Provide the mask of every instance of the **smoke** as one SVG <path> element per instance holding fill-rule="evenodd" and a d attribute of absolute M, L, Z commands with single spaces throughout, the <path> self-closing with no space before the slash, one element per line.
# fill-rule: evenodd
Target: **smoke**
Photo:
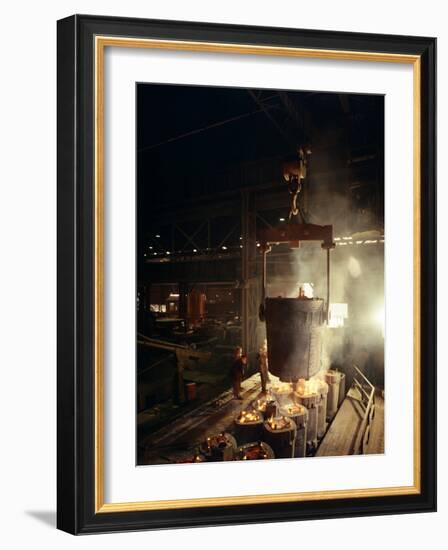
<path fill-rule="evenodd" d="M 358 278 L 361 274 L 362 270 L 358 260 L 352 256 L 350 256 L 348 264 L 348 270 L 350 274 L 353 278 Z"/>
<path fill-rule="evenodd" d="M 337 328 L 325 328 L 322 358 L 322 368 L 341 368 L 350 377 L 351 364 L 358 364 L 378 385 L 382 385 L 384 368 L 384 336 L 379 313 L 384 306 L 384 246 L 379 237 L 383 232 L 384 209 L 381 158 L 373 153 L 373 164 L 352 161 L 348 131 L 341 121 L 323 118 L 321 127 L 314 123 L 311 139 L 312 153 L 310 157 L 308 175 L 298 199 L 307 224 L 332 225 L 337 246 L 331 253 L 330 288 L 330 303 L 342 303 L 348 305 L 348 318 L 344 320 L 344 326 Z M 286 245 L 274 246 L 267 260 L 267 296 L 297 297 L 301 286 L 307 283 L 313 284 L 313 297 L 327 299 L 327 287 L 326 251 L 321 249 L 320 243 L 305 242 L 297 249 L 291 249 Z M 379 143 L 382 139 L 383 103 L 378 101 L 377 112 Z M 357 150 L 365 144 L 355 143 Z M 347 143 L 347 149 L 341 148 L 341 143 Z"/>
<path fill-rule="evenodd" d="M 352 363 L 361 367 L 378 385 L 382 385 L 384 364 L 384 336 L 381 325 L 382 318 L 379 314 L 384 306 L 384 245 L 378 242 L 365 244 L 365 240 L 359 244 L 353 239 L 345 245 L 339 245 L 330 252 L 330 303 L 340 303 L 347 304 L 348 318 L 343 320 L 344 326 L 339 328 L 324 328 L 321 369 L 337 368 L 346 372 L 349 377 Z M 290 249 L 285 245 L 274 246 L 267 258 L 267 296 L 298 297 L 300 288 L 307 284 L 312 284 L 314 297 L 326 300 L 327 286 L 326 259 L 326 251 L 322 250 L 319 243 L 305 243 L 300 249 Z"/>

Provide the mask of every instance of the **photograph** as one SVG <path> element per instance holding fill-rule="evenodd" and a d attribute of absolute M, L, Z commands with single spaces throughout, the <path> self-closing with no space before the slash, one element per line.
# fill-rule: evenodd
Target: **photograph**
<path fill-rule="evenodd" d="M 273 459 L 305 459 L 353 455 L 380 455 L 386 452 L 384 420 L 387 372 L 384 365 L 385 308 L 384 277 L 384 209 L 385 95 L 329 92 L 314 90 L 259 89 L 136 82 L 136 371 L 136 456 L 137 466 Z M 303 461 L 296 460 L 298 473 Z"/>

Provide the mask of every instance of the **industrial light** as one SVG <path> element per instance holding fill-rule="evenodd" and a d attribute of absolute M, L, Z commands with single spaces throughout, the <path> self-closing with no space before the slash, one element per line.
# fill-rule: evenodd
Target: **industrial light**
<path fill-rule="evenodd" d="M 155 236 L 156 238 L 160 238 L 160 234 L 156 234 Z"/>
<path fill-rule="evenodd" d="M 352 256 L 349 258 L 348 265 L 348 270 L 350 274 L 353 278 L 357 278 L 361 275 L 362 269 L 361 271 L 361 266 L 358 260 Z"/>
<path fill-rule="evenodd" d="M 382 334 L 383 338 L 384 338 L 385 330 L 385 312 L 384 305 L 377 309 L 374 315 L 374 320 L 376 324 L 380 327 Z"/>
<path fill-rule="evenodd" d="M 314 290 L 313 283 L 308 283 L 306 282 L 301 285 L 301 287 L 305 297 L 309 298 L 313 298 L 314 294 Z"/>
<path fill-rule="evenodd" d="M 193 252 L 196 253 L 197 251 L 197 249 L 193 249 Z"/>
<path fill-rule="evenodd" d="M 279 219 L 280 222 L 284 222 L 285 220 L 286 219 L 282 217 L 280 218 Z"/>
<path fill-rule="evenodd" d="M 348 305 L 345 303 L 330 303 L 329 309 L 328 322 L 328 327 L 333 328 L 344 327 L 344 321 L 348 316 Z"/>
<path fill-rule="evenodd" d="M 171 254 L 170 251 L 166 251 L 166 254 L 169 255 Z"/>
<path fill-rule="evenodd" d="M 227 250 L 227 246 L 222 246 L 222 250 Z"/>

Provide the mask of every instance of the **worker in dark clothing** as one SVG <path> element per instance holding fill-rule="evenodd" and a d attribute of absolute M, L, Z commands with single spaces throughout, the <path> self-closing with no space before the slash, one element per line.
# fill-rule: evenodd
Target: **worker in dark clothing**
<path fill-rule="evenodd" d="M 247 356 L 241 353 L 242 354 L 236 354 L 235 360 L 232 366 L 232 374 L 233 390 L 234 398 L 237 399 L 242 400 L 241 393 L 241 385 L 244 373 L 245 366 L 247 365 Z"/>
<path fill-rule="evenodd" d="M 267 344 L 266 338 L 263 344 L 260 348 L 258 356 L 259 365 L 259 369 L 261 381 L 262 393 L 267 393 L 267 383 L 270 381 L 268 367 Z"/>

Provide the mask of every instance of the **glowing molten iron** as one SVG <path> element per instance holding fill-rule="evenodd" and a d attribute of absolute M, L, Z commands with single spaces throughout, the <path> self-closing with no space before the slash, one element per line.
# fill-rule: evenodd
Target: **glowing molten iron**
<path fill-rule="evenodd" d="M 283 416 L 281 417 L 275 417 L 277 418 L 272 417 L 267 421 L 268 425 L 274 430 L 283 430 L 288 428 L 292 425 L 289 419 Z"/>
<path fill-rule="evenodd" d="M 301 397 L 306 396 L 316 395 L 320 393 L 322 382 L 319 378 L 312 378 L 308 380 L 300 379 L 297 386 L 296 390 L 297 394 L 301 396 Z"/>
<path fill-rule="evenodd" d="M 305 408 L 303 405 L 297 404 L 291 404 L 286 407 L 287 413 L 294 416 L 295 415 L 301 414 L 304 412 Z"/>
<path fill-rule="evenodd" d="M 215 436 L 207 437 L 205 444 L 206 448 L 210 451 L 213 448 L 221 448 L 226 446 L 228 441 L 225 435 L 221 433 Z"/>
<path fill-rule="evenodd" d="M 283 382 L 285 383 L 280 383 L 272 388 L 272 391 L 277 394 L 282 394 L 286 395 L 292 392 L 293 391 L 291 383 Z"/>
<path fill-rule="evenodd" d="M 264 397 L 259 398 L 255 401 L 253 405 L 255 409 L 256 410 L 263 413 L 266 412 L 267 405 L 270 404 L 275 403 L 275 401 L 272 396 L 271 397 L 269 394 Z"/>
<path fill-rule="evenodd" d="M 250 423 L 260 422 L 261 420 L 261 416 L 258 411 L 254 410 L 247 410 L 241 412 L 238 418 L 238 422 L 243 424 Z"/>
<path fill-rule="evenodd" d="M 265 412 L 267 403 L 268 402 L 264 399 L 258 399 L 255 403 L 255 407 L 257 411 L 261 412 Z"/>

